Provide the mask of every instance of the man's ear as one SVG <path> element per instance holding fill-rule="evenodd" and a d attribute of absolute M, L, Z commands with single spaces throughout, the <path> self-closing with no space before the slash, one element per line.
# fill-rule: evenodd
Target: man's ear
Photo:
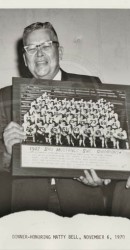
<path fill-rule="evenodd" d="M 23 53 L 23 57 L 26 68 L 27 66 L 26 57 L 25 53 Z"/>
<path fill-rule="evenodd" d="M 62 60 L 63 56 L 63 47 L 61 46 L 59 46 L 58 50 L 59 48 L 59 60 Z"/>

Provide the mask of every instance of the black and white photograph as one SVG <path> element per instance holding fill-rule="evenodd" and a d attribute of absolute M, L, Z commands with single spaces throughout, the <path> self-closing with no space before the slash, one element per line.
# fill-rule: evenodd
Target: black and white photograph
<path fill-rule="evenodd" d="M 39 143 L 45 145 L 84 147 L 104 148 L 123 149 L 129 149 L 128 126 L 128 121 L 126 111 L 126 100 L 125 91 L 112 90 L 108 89 L 104 90 L 100 89 L 71 89 L 57 88 L 44 91 L 43 86 L 29 86 L 21 92 L 21 119 L 23 127 L 27 137 L 25 142 L 30 142 Z"/>
<path fill-rule="evenodd" d="M 128 234 L 130 214 L 130 76 L 130 8 L 76 8 L 68 7 L 40 8 L 36 7 L 22 8 L 15 8 L 12 4 L 12 8 L 0 8 L 0 52 L 1 56 L 0 73 L 0 237 L 1 243 L 0 250 L 48 249 L 59 250 L 79 249 L 94 250 L 129 250 L 130 239 Z"/>

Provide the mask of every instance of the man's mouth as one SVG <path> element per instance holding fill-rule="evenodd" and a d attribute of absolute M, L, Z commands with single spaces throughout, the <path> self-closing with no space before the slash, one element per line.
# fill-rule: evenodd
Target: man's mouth
<path fill-rule="evenodd" d="M 39 60 L 35 63 L 38 64 L 47 64 L 49 62 L 46 60 Z"/>

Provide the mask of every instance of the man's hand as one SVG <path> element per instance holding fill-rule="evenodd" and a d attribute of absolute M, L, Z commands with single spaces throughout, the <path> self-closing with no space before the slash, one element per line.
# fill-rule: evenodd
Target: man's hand
<path fill-rule="evenodd" d="M 130 187 L 130 176 L 129 176 L 126 183 L 126 188 L 129 189 Z"/>
<path fill-rule="evenodd" d="M 10 122 L 6 128 L 5 129 L 3 135 L 4 143 L 8 154 L 11 155 L 12 153 L 12 146 L 17 143 L 21 143 L 22 141 L 22 140 L 26 139 L 26 137 L 25 132 L 24 132 L 22 127 L 18 124 L 14 122 Z"/>
<path fill-rule="evenodd" d="M 99 178 L 95 171 L 96 170 L 90 169 L 90 173 L 89 174 L 88 170 L 84 170 L 84 172 L 85 176 L 81 176 L 78 178 L 76 179 L 86 185 L 94 187 L 101 186 L 104 184 L 104 185 L 108 185 L 111 181 L 110 179 L 103 179 Z"/>

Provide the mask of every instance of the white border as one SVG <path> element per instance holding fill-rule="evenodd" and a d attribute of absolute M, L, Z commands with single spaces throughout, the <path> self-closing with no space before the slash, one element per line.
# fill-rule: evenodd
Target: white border
<path fill-rule="evenodd" d="M 33 0 L 28 1 L 24 0 L 20 1 L 16 0 L 0 0 L 0 8 L 30 8 L 28 9 L 37 8 L 99 8 L 97 9 L 104 8 L 125 9 L 126 9 L 130 8 L 130 1 L 128 0 L 49 0 L 45 1 L 41 0 L 31 1 Z"/>

